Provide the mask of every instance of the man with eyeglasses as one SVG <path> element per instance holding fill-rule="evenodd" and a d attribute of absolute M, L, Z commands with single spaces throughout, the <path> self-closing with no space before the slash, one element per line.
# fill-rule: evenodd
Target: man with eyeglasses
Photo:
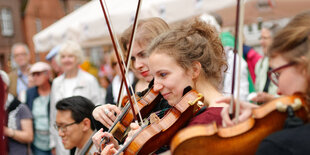
<path fill-rule="evenodd" d="M 255 66 L 255 73 L 256 77 L 255 86 L 256 94 L 249 100 L 251 100 L 258 103 L 258 104 L 262 104 L 267 102 L 271 100 L 275 97 L 277 97 L 277 87 L 271 80 L 268 75 L 268 71 L 272 70 L 269 66 L 269 59 L 267 55 L 268 50 L 273 41 L 273 37 L 275 34 L 280 28 L 277 24 L 273 24 L 269 26 L 269 27 L 265 26 L 262 28 L 261 33 L 260 43 L 262 48 L 263 56 L 257 63 Z"/>
<path fill-rule="evenodd" d="M 66 98 L 59 101 L 56 105 L 57 112 L 56 117 L 56 123 L 54 126 L 62 140 L 63 145 L 65 149 L 71 149 L 76 148 L 74 155 L 94 154 L 96 151 L 95 145 L 93 145 L 91 138 L 94 133 L 95 126 L 92 122 L 92 112 L 95 106 L 91 101 L 81 96 L 75 96 Z"/>
<path fill-rule="evenodd" d="M 49 134 L 49 126 L 50 102 L 51 82 L 50 80 L 52 75 L 51 72 L 51 67 L 47 63 L 43 62 L 37 62 L 31 66 L 30 70 L 30 74 L 33 81 L 34 87 L 28 89 L 26 93 L 26 104 L 32 112 L 34 125 L 33 124 L 34 134 L 34 140 L 31 146 L 33 154 L 51 154 L 51 149 L 49 146 L 50 139 Z"/>

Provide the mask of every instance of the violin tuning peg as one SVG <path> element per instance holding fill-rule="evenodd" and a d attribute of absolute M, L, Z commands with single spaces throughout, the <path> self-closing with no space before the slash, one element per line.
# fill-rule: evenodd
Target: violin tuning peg
<path fill-rule="evenodd" d="M 204 103 L 200 101 L 199 100 L 197 104 L 199 107 L 203 107 L 204 105 Z"/>

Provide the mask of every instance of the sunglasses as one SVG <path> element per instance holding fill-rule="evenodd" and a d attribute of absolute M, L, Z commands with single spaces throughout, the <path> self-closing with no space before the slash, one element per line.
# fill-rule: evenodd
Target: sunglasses
<path fill-rule="evenodd" d="M 47 71 L 43 71 L 39 72 L 34 72 L 30 74 L 34 77 L 35 76 L 39 76 L 43 73 Z"/>

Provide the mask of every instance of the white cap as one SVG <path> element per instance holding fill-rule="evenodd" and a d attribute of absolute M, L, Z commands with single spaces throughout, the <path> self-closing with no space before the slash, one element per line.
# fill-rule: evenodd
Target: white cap
<path fill-rule="evenodd" d="M 209 14 L 205 13 L 200 16 L 200 20 L 201 20 L 215 27 L 218 32 L 221 32 L 221 28 L 220 25 L 219 25 L 214 17 L 215 16 L 213 16 Z"/>
<path fill-rule="evenodd" d="M 38 62 L 34 64 L 33 64 L 30 69 L 30 73 L 38 72 L 47 71 L 51 70 L 51 69 L 50 65 L 44 62 Z"/>
<path fill-rule="evenodd" d="M 10 80 L 7 74 L 7 73 L 2 70 L 0 70 L 0 75 L 4 83 L 8 86 L 9 86 Z"/>

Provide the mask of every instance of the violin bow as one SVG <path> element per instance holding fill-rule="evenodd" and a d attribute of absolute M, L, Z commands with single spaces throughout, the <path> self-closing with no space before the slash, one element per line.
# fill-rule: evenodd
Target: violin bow
<path fill-rule="evenodd" d="M 130 57 L 131 59 L 132 50 L 132 46 L 134 42 L 135 34 L 138 24 L 139 14 L 140 12 L 141 0 L 139 0 L 138 3 L 135 16 L 134 23 L 133 22 L 133 27 L 129 43 L 128 52 L 127 56 L 125 60 L 126 62 L 125 61 L 127 68 L 126 66 L 126 71 L 124 72 L 128 73 L 131 62 L 131 61 Z M 120 102 L 120 97 L 122 93 L 123 80 L 122 80 L 119 94 L 118 99 L 117 101 L 119 105 L 121 105 Z M 134 92 L 133 89 L 132 92 Z"/>
<path fill-rule="evenodd" d="M 235 114 L 235 123 L 237 123 L 239 119 L 240 106 L 239 101 L 240 86 L 241 68 L 242 51 L 243 51 L 242 45 L 243 41 L 242 32 L 243 28 L 244 14 L 244 0 L 237 0 L 236 18 L 235 33 L 235 41 L 234 48 L 233 52 L 234 52 L 233 71 L 232 79 L 231 96 L 231 100 L 230 104 L 229 113 L 230 117 L 233 118 L 234 108 L 234 96 L 235 80 L 236 66 L 237 52 L 239 57 L 238 68 L 238 75 L 237 96 Z"/>
<path fill-rule="evenodd" d="M 124 64 L 124 61 L 119 60 L 121 59 L 119 55 L 119 49 L 121 50 L 121 48 L 119 48 L 119 44 L 118 43 L 114 36 L 114 33 L 112 29 L 112 25 L 109 18 L 108 13 L 108 11 L 105 3 L 102 2 L 102 0 L 99 0 L 107 25 L 111 39 L 115 52 L 116 56 L 120 69 L 122 77 L 125 87 L 127 94 L 130 96 L 130 93 L 128 85 L 128 80 L 127 80 L 125 75 L 123 66 L 126 67 L 126 64 Z M 131 97 L 130 98 L 129 96 L 129 100 L 132 111 L 134 116 L 134 120 L 138 120 L 136 114 L 135 116 L 135 111 L 133 103 Z M 140 112 L 138 112 L 139 114 L 140 119 L 142 124 L 143 124 L 143 121 Z M 140 0 L 138 4 L 140 5 Z M 135 100 L 136 101 L 135 97 L 133 94 Z M 141 7 L 139 5 L 139 7 L 137 9 Z M 138 9 L 137 12 L 139 11 Z M 129 55 L 128 53 L 128 55 L 127 58 Z M 131 38 L 133 38 L 132 36 Z M 129 60 L 128 62 L 130 62 Z M 127 68 L 126 70 L 128 70 Z M 136 18 L 135 19 L 136 21 Z M 133 34 L 132 35 L 133 37 Z M 131 42 L 132 44 L 132 41 Z"/>

